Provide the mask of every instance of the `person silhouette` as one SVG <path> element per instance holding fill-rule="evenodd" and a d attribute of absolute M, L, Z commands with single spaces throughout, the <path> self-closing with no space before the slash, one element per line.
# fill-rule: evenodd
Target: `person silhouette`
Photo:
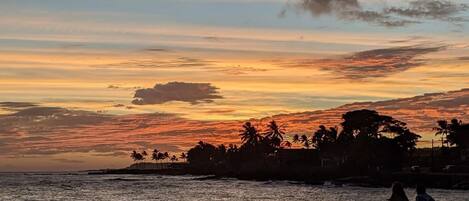
<path fill-rule="evenodd" d="M 420 184 L 418 186 L 417 184 L 416 190 L 417 192 L 416 201 L 435 201 L 431 196 L 426 193 L 426 189 L 424 185 Z"/>
<path fill-rule="evenodd" d="M 409 201 L 409 200 L 406 195 L 404 190 L 402 184 L 398 182 L 394 182 L 392 186 L 392 193 L 391 198 L 387 199 L 390 201 Z"/>

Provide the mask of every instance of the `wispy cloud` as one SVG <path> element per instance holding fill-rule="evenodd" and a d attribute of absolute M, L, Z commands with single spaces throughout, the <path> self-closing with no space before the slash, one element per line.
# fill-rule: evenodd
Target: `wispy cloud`
<path fill-rule="evenodd" d="M 380 12 L 367 10 L 353 10 L 355 11 L 350 11 L 342 13 L 339 17 L 342 19 L 354 21 L 363 21 L 369 23 L 387 27 L 399 27 L 406 26 L 410 24 L 415 24 L 420 22 L 414 20 L 404 19 L 398 19 Z"/>
<path fill-rule="evenodd" d="M 319 68 L 322 70 L 333 72 L 343 78 L 348 79 L 358 79 L 384 77 L 397 73 L 405 71 L 411 68 L 417 67 L 425 64 L 425 60 L 416 58 L 419 56 L 438 51 L 443 50 L 445 46 L 430 47 L 420 46 L 407 46 L 403 47 L 391 48 L 383 49 L 379 49 L 357 52 L 350 55 L 346 55 L 341 57 L 328 59 L 306 60 L 299 61 L 288 66 L 314 68 Z"/>
<path fill-rule="evenodd" d="M 206 69 L 210 71 L 224 73 L 222 74 L 231 75 L 243 75 L 260 72 L 266 72 L 271 70 L 273 69 L 262 68 L 246 66 L 237 65 L 237 66 L 217 67 L 207 67 Z"/>
<path fill-rule="evenodd" d="M 39 106 L 35 103 L 27 102 L 0 102 L 0 108 L 8 110 L 17 110 L 32 107 Z"/>
<path fill-rule="evenodd" d="M 144 51 L 151 52 L 165 52 L 170 51 L 168 49 L 160 48 L 148 48 L 144 49 Z"/>
<path fill-rule="evenodd" d="M 14 133 L 20 130 L 22 130 L 37 134 L 42 133 L 47 133 L 51 128 L 60 129 L 79 126 L 89 125 L 93 125 L 106 120 L 110 116 L 102 114 L 87 111 L 75 110 L 71 110 L 59 107 L 50 107 L 35 106 L 31 107 L 21 108 L 10 114 L 0 115 L 0 133 Z M 51 127 L 46 129 L 47 127 Z"/>
<path fill-rule="evenodd" d="M 102 65 L 95 66 L 98 68 L 115 69 L 191 69 L 189 70 L 199 69 L 208 72 L 220 73 L 228 75 L 242 75 L 254 72 L 262 72 L 269 71 L 269 69 L 250 66 L 223 64 L 213 60 L 208 60 L 196 58 L 188 57 L 176 57 L 178 58 L 160 59 L 144 59 L 134 60 L 118 63 Z M 109 85 L 109 88 L 113 88 L 115 89 L 123 87 L 116 85 Z"/>
<path fill-rule="evenodd" d="M 456 14 L 469 10 L 469 5 L 465 4 L 460 4 L 454 3 L 450 1 L 440 0 L 416 0 L 410 2 L 408 7 L 390 7 L 385 9 L 384 12 L 387 14 L 393 14 L 397 15 L 411 18 L 426 19 L 430 19 L 456 22 L 461 21 L 465 21 L 465 19 L 461 17 L 457 17 Z"/>
<path fill-rule="evenodd" d="M 176 101 L 187 102 L 193 104 L 197 104 L 203 102 L 207 103 L 212 102 L 216 99 L 222 98 L 222 96 L 218 95 L 218 88 L 213 86 L 209 83 L 196 83 L 174 82 L 170 82 L 165 84 L 157 84 L 152 88 L 142 89 L 136 90 L 132 103 L 137 105 L 160 104 L 172 101 Z"/>
<path fill-rule="evenodd" d="M 204 113 L 209 114 L 227 114 L 236 112 L 236 110 L 234 109 L 213 109 L 205 111 L 204 112 Z"/>
<path fill-rule="evenodd" d="M 459 14 L 469 10 L 469 5 L 454 3 L 450 1 L 442 0 L 418 0 L 410 1 L 406 6 L 387 6 L 383 5 L 380 9 L 367 9 L 357 0 L 300 0 L 295 2 L 293 8 L 300 10 L 309 12 L 312 16 L 317 17 L 324 15 L 334 15 L 339 19 L 351 21 L 361 21 L 387 27 L 400 27 L 412 24 L 421 23 L 426 20 L 436 20 L 454 23 L 465 22 L 468 20 L 463 16 Z M 286 11 L 281 12 L 285 13 Z"/>
<path fill-rule="evenodd" d="M 57 158 L 52 160 L 57 161 L 63 163 L 74 163 L 72 164 L 80 163 L 84 163 L 84 161 L 71 159 L 61 158 Z"/>
<path fill-rule="evenodd" d="M 213 61 L 204 60 L 195 58 L 185 57 L 177 57 L 179 58 L 163 59 L 139 59 L 118 63 L 109 64 L 103 65 L 98 65 L 94 67 L 100 68 L 113 69 L 159 69 L 172 68 L 187 68 L 206 67 L 212 65 Z"/>
<path fill-rule="evenodd" d="M 466 57 L 459 57 L 456 59 L 463 61 L 469 61 L 469 56 L 464 56 Z"/>
<path fill-rule="evenodd" d="M 342 13 L 354 10 L 358 10 L 362 7 L 361 6 L 358 1 L 359 0 L 303 0 L 298 2 L 297 6 L 302 9 L 309 11 L 312 15 L 316 16 L 320 16 L 326 14 L 342 14 Z"/>

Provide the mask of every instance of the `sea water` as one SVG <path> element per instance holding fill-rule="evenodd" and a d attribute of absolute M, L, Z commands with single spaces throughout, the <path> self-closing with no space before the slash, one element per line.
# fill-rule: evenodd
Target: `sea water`
<path fill-rule="evenodd" d="M 101 200 L 120 200 L 124 201 L 143 200 L 185 200 L 189 201 L 198 200 L 284 200 L 293 201 L 297 200 L 320 201 L 346 201 L 350 200 L 383 201 L 390 197 L 390 188 L 371 188 L 348 186 L 316 185 L 308 185 L 300 182 L 284 181 L 248 181 L 233 179 L 201 179 L 195 176 L 170 176 L 148 175 L 89 175 L 82 173 L 0 173 L 0 201 L 19 200 L 84 200 L 88 201 Z M 428 189 L 429 193 L 438 201 L 448 201 L 469 200 L 469 191 L 457 190 Z M 406 192 L 410 200 L 415 200 L 415 190 L 408 188 Z"/>

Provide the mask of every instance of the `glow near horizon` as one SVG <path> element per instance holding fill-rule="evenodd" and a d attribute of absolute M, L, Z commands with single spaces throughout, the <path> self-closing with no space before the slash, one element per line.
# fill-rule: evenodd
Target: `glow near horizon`
<path fill-rule="evenodd" d="M 468 62 L 452 59 L 469 55 L 469 32 L 467 26 L 458 27 L 444 22 L 432 21 L 405 27 L 387 28 L 360 22 L 340 21 L 331 16 L 312 17 L 307 13 L 288 12 L 285 17 L 278 17 L 287 2 L 272 0 L 241 1 L 221 0 L 188 1 L 162 0 L 64 1 L 54 0 L 32 1 L 3 0 L 0 10 L 1 15 L 0 22 L 0 101 L 33 102 L 44 105 L 103 112 L 110 114 L 130 114 L 160 112 L 173 113 L 192 119 L 205 120 L 228 120 L 261 117 L 283 113 L 308 111 L 330 108 L 351 102 L 385 100 L 419 95 L 423 93 L 453 90 L 469 87 Z M 438 59 L 430 63 L 385 77 L 362 80 L 338 80 L 336 73 L 315 68 L 285 68 L 282 61 L 333 58 L 359 51 L 421 44 L 442 44 L 450 46 L 446 50 L 429 54 L 422 57 Z M 151 88 L 157 83 L 165 83 L 170 81 L 207 82 L 218 88 L 224 98 L 208 104 L 191 105 L 187 103 L 173 102 L 160 105 L 135 106 L 131 104 L 134 91 L 132 87 Z M 162 61 L 170 62 L 181 57 L 193 58 L 213 62 L 209 68 L 195 67 L 173 67 L 141 68 L 136 66 L 143 62 L 157 64 Z M 233 75 L 225 72 L 235 67 L 249 67 L 263 69 L 268 71 L 246 71 L 246 74 Z M 386 1 L 360 1 L 370 7 Z M 118 103 L 134 107 L 130 109 L 112 107 Z M 108 85 L 119 85 L 121 89 L 109 89 Z M 150 48 L 167 50 L 163 51 L 144 51 Z M 408 40 L 400 43 L 392 43 L 397 40 Z M 0 109 L 0 114 L 10 112 Z M 229 110 L 233 112 L 212 113 Z"/>

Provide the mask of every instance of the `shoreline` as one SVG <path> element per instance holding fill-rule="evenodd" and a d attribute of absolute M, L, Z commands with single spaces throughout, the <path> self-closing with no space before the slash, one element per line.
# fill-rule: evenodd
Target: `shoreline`
<path fill-rule="evenodd" d="M 259 172 L 252 174 L 218 173 L 202 173 L 188 169 L 172 169 L 146 170 L 128 169 L 124 168 L 122 169 L 112 169 L 88 171 L 88 175 L 120 175 L 124 174 L 133 175 L 160 175 L 177 176 L 182 175 L 205 176 L 197 180 L 207 180 L 229 178 L 251 181 L 290 181 L 301 182 L 308 185 L 327 185 L 340 186 L 347 185 L 372 188 L 389 188 L 393 182 L 398 181 L 409 187 L 415 187 L 416 183 L 423 182 L 429 188 L 453 190 L 469 190 L 469 174 L 463 173 L 414 173 L 402 172 L 386 173 L 370 175 L 335 177 L 320 179 L 322 178 L 308 177 L 301 178 L 278 174 L 268 174 Z"/>

